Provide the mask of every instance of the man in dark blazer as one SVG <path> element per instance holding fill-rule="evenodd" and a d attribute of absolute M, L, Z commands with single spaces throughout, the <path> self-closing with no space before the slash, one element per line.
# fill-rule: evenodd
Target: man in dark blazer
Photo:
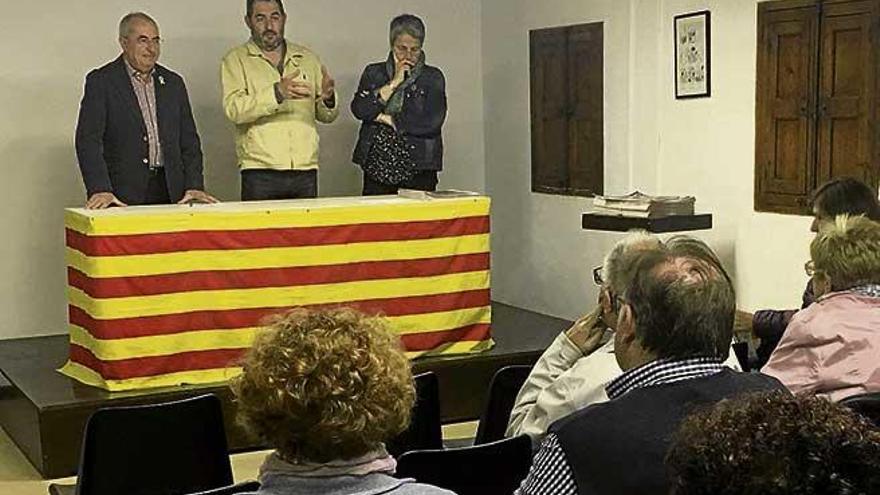
<path fill-rule="evenodd" d="M 157 64 L 160 52 L 160 37 L 157 23 L 145 13 L 131 13 L 122 18 L 119 28 L 119 40 L 123 53 L 115 60 L 88 73 L 76 131 L 76 152 L 87 193 L 86 208 L 95 209 L 125 205 L 200 202 L 217 202 L 215 198 L 204 192 L 201 147 L 184 81 L 179 75 Z"/>
<path fill-rule="evenodd" d="M 632 270 L 633 275 L 623 295 L 614 302 L 619 305 L 614 340 L 614 355 L 624 373 L 605 386 L 609 401 L 584 408 L 554 423 L 535 458 L 530 472 L 517 493 L 524 495 L 573 494 L 608 495 L 667 494 L 669 489 L 665 457 L 672 436 L 682 421 L 692 410 L 743 394 L 768 390 L 785 390 L 780 382 L 770 376 L 737 372 L 723 365 L 730 348 L 736 299 L 731 282 L 720 262 L 708 246 L 693 238 L 681 236 L 667 241 L 662 249 L 637 250 L 624 256 L 620 263 Z M 594 318 L 592 324 L 584 318 L 585 331 L 601 335 L 605 328 Z M 588 338 L 584 340 L 598 346 L 600 338 Z"/>

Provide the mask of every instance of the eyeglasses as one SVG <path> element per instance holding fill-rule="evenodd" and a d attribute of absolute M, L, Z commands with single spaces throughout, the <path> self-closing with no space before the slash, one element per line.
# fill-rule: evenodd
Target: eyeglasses
<path fill-rule="evenodd" d="M 603 286 L 605 282 L 603 276 L 603 266 L 597 266 L 592 270 L 593 280 L 595 284 L 599 286 Z"/>
<path fill-rule="evenodd" d="M 161 46 L 162 39 L 158 37 L 154 38 L 150 38 L 146 36 L 139 36 L 135 41 L 140 47 L 157 46 L 155 47 Z"/>
<path fill-rule="evenodd" d="M 807 276 L 812 277 L 815 273 L 816 271 L 814 263 L 812 259 L 805 262 L 804 266 L 804 270 Z"/>

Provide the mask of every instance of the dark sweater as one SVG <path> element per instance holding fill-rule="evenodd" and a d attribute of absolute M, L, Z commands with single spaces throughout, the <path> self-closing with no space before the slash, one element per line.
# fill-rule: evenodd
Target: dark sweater
<path fill-rule="evenodd" d="M 708 406 L 721 400 L 746 393 L 785 388 L 774 378 L 759 374 L 740 373 L 727 369 L 709 376 L 632 390 L 615 400 L 590 406 L 556 422 L 551 427 L 550 432 L 555 433 L 572 469 L 581 495 L 588 494 L 628 495 L 633 494 L 668 494 L 668 483 L 664 460 L 671 437 L 687 414 L 697 407 Z"/>

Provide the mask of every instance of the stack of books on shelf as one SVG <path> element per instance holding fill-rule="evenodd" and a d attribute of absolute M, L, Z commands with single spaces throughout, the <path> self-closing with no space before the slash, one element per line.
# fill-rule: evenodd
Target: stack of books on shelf
<path fill-rule="evenodd" d="M 637 191 L 623 196 L 594 196 L 594 209 L 592 213 L 604 215 L 643 218 L 651 218 L 678 215 L 693 215 L 695 200 L 694 196 L 651 196 Z"/>

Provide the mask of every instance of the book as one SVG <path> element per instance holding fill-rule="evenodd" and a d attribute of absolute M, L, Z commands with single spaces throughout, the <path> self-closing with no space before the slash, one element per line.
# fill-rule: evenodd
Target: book
<path fill-rule="evenodd" d="M 455 198 L 465 197 L 480 196 L 480 193 L 469 191 L 451 189 L 432 191 L 426 191 L 401 188 L 398 191 L 398 196 L 411 199 L 432 199 Z"/>
<path fill-rule="evenodd" d="M 650 196 L 639 191 L 635 191 L 629 194 L 620 196 L 596 196 L 593 201 L 594 213 L 617 216 L 639 217 L 644 218 L 677 215 L 694 215 L 695 200 L 694 196 Z"/>

